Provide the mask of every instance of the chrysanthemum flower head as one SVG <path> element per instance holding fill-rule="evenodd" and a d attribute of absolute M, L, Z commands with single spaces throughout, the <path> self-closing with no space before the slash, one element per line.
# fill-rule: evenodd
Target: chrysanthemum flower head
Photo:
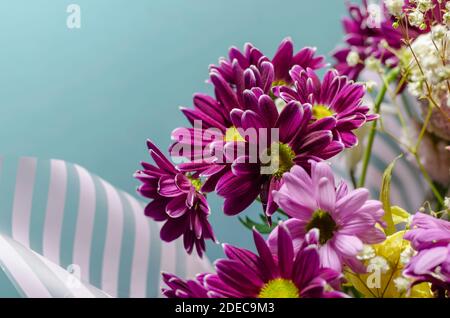
<path fill-rule="evenodd" d="M 295 252 L 290 232 L 281 224 L 278 228 L 277 252 L 272 251 L 267 243 L 259 233 L 253 231 L 255 243 L 258 255 L 247 250 L 225 245 L 224 250 L 228 258 L 227 260 L 220 260 L 216 262 L 217 276 L 208 276 L 206 282 L 208 288 L 214 292 L 233 298 L 291 298 L 344 297 L 342 293 L 333 290 L 332 286 L 337 286 L 341 274 L 330 269 L 321 268 L 317 248 L 317 231 L 312 231 L 308 234 L 302 246 Z"/>
<path fill-rule="evenodd" d="M 362 5 L 352 4 L 348 5 L 349 16 L 343 19 L 343 26 L 346 34 L 345 41 L 345 47 L 339 48 L 333 53 L 336 62 L 335 67 L 340 74 L 349 76 L 351 79 L 356 80 L 364 68 L 364 61 L 370 57 L 374 57 L 381 60 L 383 64 L 391 66 L 397 65 L 398 61 L 397 57 L 382 43 L 387 43 L 390 48 L 395 49 L 401 48 L 402 44 L 402 34 L 401 30 L 393 28 L 392 24 L 394 20 L 389 16 L 386 9 L 382 6 L 373 3 L 369 4 L 367 0 L 364 0 Z M 359 63 L 349 63 L 350 59 L 348 57 L 352 54 L 358 54 L 359 58 Z"/>
<path fill-rule="evenodd" d="M 311 162 L 311 176 L 299 166 L 294 166 L 289 173 L 284 175 L 284 183 L 279 191 L 274 192 L 274 200 L 292 219 L 286 221 L 286 226 L 295 240 L 301 242 L 307 232 L 312 229 L 318 229 L 320 233 L 319 246 L 320 258 L 323 266 L 328 267 L 341 271 L 344 264 L 359 272 L 366 270 L 356 256 L 363 250 L 363 244 L 374 244 L 385 240 L 385 235 L 378 225 L 383 223 L 382 217 L 384 213 L 381 202 L 374 200 L 369 200 L 369 193 L 367 189 L 361 188 L 350 192 L 347 186 L 343 181 L 336 186 L 331 168 L 326 162 Z M 275 233 L 271 240 L 276 240 L 276 231 Z"/>
<path fill-rule="evenodd" d="M 303 166 L 308 170 L 310 160 L 319 161 L 332 157 L 343 150 L 342 142 L 334 141 L 330 130 L 335 126 L 336 120 L 330 117 L 315 123 L 311 124 L 312 114 L 311 107 L 303 106 L 298 101 L 290 101 L 279 114 L 271 97 L 257 89 L 252 91 L 245 91 L 247 110 L 233 110 L 232 115 L 234 126 L 244 132 L 253 131 L 255 136 L 244 142 L 233 142 L 226 144 L 228 148 L 245 148 L 232 164 L 232 169 L 222 176 L 217 185 L 217 193 L 225 198 L 224 212 L 229 215 L 234 215 L 244 210 L 259 196 L 265 208 L 266 214 L 270 217 L 275 211 L 277 206 L 272 197 L 272 192 L 279 189 L 283 182 L 283 175 L 295 165 Z M 274 138 L 273 130 L 277 131 L 276 138 Z"/>
<path fill-rule="evenodd" d="M 339 75 L 337 71 L 333 70 L 329 70 L 321 81 L 314 71 L 310 69 L 305 70 L 294 66 L 290 73 L 294 81 L 294 85 L 291 87 L 282 86 L 275 89 L 275 94 L 287 102 L 297 101 L 312 108 L 313 120 L 319 121 L 325 118 L 334 118 L 336 121 L 336 126 L 332 129 L 334 134 L 335 139 L 342 142 L 347 147 L 351 147 L 357 144 L 358 140 L 354 131 L 369 121 L 376 119 L 376 115 L 368 114 L 369 107 L 363 105 L 363 98 L 365 94 L 365 87 L 361 84 L 357 84 L 347 78 L 349 77 Z"/>
<path fill-rule="evenodd" d="M 430 282 L 436 294 L 440 297 L 449 297 L 450 289 L 450 222 L 443 220 L 421 213 L 416 213 L 411 224 L 411 228 L 405 235 L 405 239 L 409 240 L 412 246 L 418 253 L 412 257 L 405 269 L 404 274 L 408 277 L 414 279 L 414 284 L 418 284 L 424 282 Z"/>
<path fill-rule="evenodd" d="M 163 278 L 168 287 L 162 290 L 167 297 L 209 297 L 214 298 L 218 297 L 233 298 L 337 298 L 348 297 L 338 290 L 343 276 L 339 273 L 331 269 L 321 267 L 318 252 L 318 233 L 316 229 L 307 233 L 301 246 L 295 249 L 289 232 L 282 223 L 277 228 L 277 247 L 274 251 L 257 231 L 253 229 L 253 235 L 257 252 L 256 254 L 248 250 L 224 244 L 224 252 L 228 259 L 221 259 L 215 262 L 216 274 L 203 274 L 192 280 L 185 281 L 173 275 L 164 274 Z"/>
<path fill-rule="evenodd" d="M 211 191 L 215 189 L 217 182 L 230 168 L 230 164 L 218 164 L 213 155 L 209 151 L 213 142 L 229 142 L 235 137 L 239 138 L 230 113 L 235 109 L 245 111 L 249 109 L 246 91 L 258 90 L 267 95 L 272 95 L 272 88 L 277 85 L 288 84 L 292 82 L 289 72 L 294 65 L 303 68 L 319 69 L 325 66 L 325 60 L 323 56 L 316 56 L 314 48 L 305 48 L 294 54 L 293 41 L 287 37 L 280 45 L 272 61 L 251 44 L 246 44 L 243 52 L 234 47 L 230 49 L 228 59 L 222 58 L 218 66 L 210 66 L 210 82 L 214 85 L 215 98 L 202 94 L 194 94 L 194 108 L 181 108 L 183 113 L 194 128 L 176 128 L 171 135 L 174 142 L 170 150 L 171 156 L 183 157 L 196 162 L 180 165 L 179 168 L 184 171 L 201 170 L 201 175 L 207 177 L 204 187 L 204 191 Z M 216 130 L 212 137 L 207 130 Z M 195 122 L 200 125 L 195 127 Z"/>
<path fill-rule="evenodd" d="M 236 87 L 240 85 L 244 78 L 247 83 L 251 80 L 255 79 L 256 84 L 258 78 L 263 81 L 268 75 L 271 80 L 278 83 L 291 83 L 289 72 L 292 67 L 296 65 L 305 68 L 320 69 L 326 65 L 324 56 L 317 56 L 315 48 L 306 47 L 295 53 L 293 41 L 289 38 L 285 38 L 280 44 L 273 58 L 269 59 L 258 49 L 253 45 L 249 43 L 245 44 L 243 52 L 235 47 L 230 48 L 227 58 L 221 58 L 218 65 L 212 65 L 210 68 L 213 74 L 220 74 L 224 80 Z M 264 62 L 270 62 L 274 71 L 271 75 L 264 70 L 269 65 Z"/>
<path fill-rule="evenodd" d="M 220 295 L 214 293 L 207 290 L 205 286 L 205 277 L 209 274 L 198 274 L 194 279 L 188 280 L 184 280 L 172 274 L 168 273 L 162 273 L 163 280 L 167 287 L 162 289 L 162 294 L 168 298 L 220 298 Z"/>
<path fill-rule="evenodd" d="M 212 228 L 208 221 L 210 210 L 208 203 L 204 194 L 200 191 L 201 185 L 201 181 L 196 174 L 184 173 L 177 169 L 157 147 L 153 142 L 147 141 L 149 152 L 155 164 L 151 164 L 144 162 L 142 164 L 143 169 L 135 172 L 135 178 L 142 182 L 142 185 L 138 187 L 138 192 L 143 196 L 152 200 L 145 208 L 145 214 L 156 221 L 165 222 L 161 229 L 160 235 L 162 240 L 169 242 L 174 240 L 183 235 L 185 249 L 190 254 L 195 247 L 199 255 L 202 256 L 205 249 L 205 239 L 215 240 Z"/>

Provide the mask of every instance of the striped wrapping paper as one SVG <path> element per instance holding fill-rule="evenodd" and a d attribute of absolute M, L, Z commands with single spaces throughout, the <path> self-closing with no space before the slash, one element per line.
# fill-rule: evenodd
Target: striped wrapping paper
<path fill-rule="evenodd" d="M 0 263 L 2 268 L 0 290 L 1 295 L 33 297 L 51 297 L 84 296 L 72 292 L 60 282 L 64 277 L 64 269 L 69 269 L 79 276 L 87 291 L 91 291 L 91 296 L 132 297 L 160 297 L 161 280 L 160 271 L 172 272 L 182 277 L 191 277 L 197 273 L 211 270 L 209 262 L 186 254 L 180 240 L 168 244 L 161 241 L 159 237 L 159 225 L 145 217 L 143 212 L 144 204 L 128 194 L 117 189 L 102 179 L 90 173 L 82 167 L 59 160 L 40 160 L 28 157 L 1 157 L 0 162 Z M 16 292 L 12 291 L 11 286 L 16 286 Z M 29 279 L 23 279 L 23 275 L 28 275 Z"/>
<path fill-rule="evenodd" d="M 80 281 L 75 272 L 65 270 L 59 266 L 7 236 L 0 235 L 0 262 L 1 266 L 0 275 L 0 297 L 48 297 L 71 298 L 75 297 L 80 298 L 105 298 L 110 296 L 89 284 L 84 283 Z"/>

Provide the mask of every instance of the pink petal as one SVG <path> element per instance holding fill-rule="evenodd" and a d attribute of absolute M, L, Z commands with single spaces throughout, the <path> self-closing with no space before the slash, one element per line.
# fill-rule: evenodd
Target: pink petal
<path fill-rule="evenodd" d="M 359 238 L 355 236 L 341 234 L 337 233 L 333 239 L 333 243 L 336 249 L 339 253 L 344 255 L 348 257 L 352 257 L 357 255 L 362 249 L 363 248 L 363 244 Z"/>

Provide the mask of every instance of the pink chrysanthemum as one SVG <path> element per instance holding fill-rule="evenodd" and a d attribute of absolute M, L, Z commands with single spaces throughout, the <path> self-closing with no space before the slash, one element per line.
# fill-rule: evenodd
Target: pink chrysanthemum
<path fill-rule="evenodd" d="M 319 252 L 322 265 L 341 272 L 343 263 L 358 272 L 365 270 L 361 263 L 357 260 L 356 256 L 362 249 L 364 243 L 371 244 L 382 242 L 385 238 L 384 232 L 375 226 L 382 222 L 382 217 L 384 213 L 381 202 L 374 200 L 369 200 L 369 190 L 361 188 L 350 192 L 343 181 L 336 188 L 334 177 L 330 166 L 325 162 L 316 163 L 312 162 L 311 176 L 299 166 L 294 166 L 290 172 L 284 176 L 284 184 L 280 191 L 274 193 L 275 202 L 293 219 L 286 221 L 286 225 L 297 244 L 300 245 L 305 235 L 310 229 L 317 228 L 320 232 L 320 243 Z M 274 232 L 270 240 L 274 246 L 278 233 Z"/>
<path fill-rule="evenodd" d="M 411 230 L 407 231 L 404 238 L 410 241 L 412 246 L 418 253 L 413 257 L 405 268 L 404 274 L 414 279 L 414 285 L 424 282 L 431 282 L 433 289 L 439 297 L 450 297 L 450 222 L 421 213 L 416 213 L 411 224 Z"/>

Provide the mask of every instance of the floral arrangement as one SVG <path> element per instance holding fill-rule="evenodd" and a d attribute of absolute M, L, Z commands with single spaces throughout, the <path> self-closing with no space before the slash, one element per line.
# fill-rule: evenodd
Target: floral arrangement
<path fill-rule="evenodd" d="M 349 16 L 344 19 L 345 45 L 332 52 L 335 63 L 331 66 L 309 46 L 296 52 L 290 38 L 283 40 L 272 59 L 249 43 L 242 51 L 234 47 L 217 64 L 210 67 L 209 82 L 214 87 L 214 96 L 198 93 L 193 96 L 193 108 L 180 108 L 191 126 L 174 129 L 168 157 L 151 140 L 147 144 L 153 163 L 144 163 L 135 176 L 141 183 L 138 192 L 150 200 L 145 210 L 147 216 L 163 224 L 160 234 L 163 241 L 172 241 L 182 236 L 186 252 L 205 256 L 205 240 L 217 241 L 208 218 L 211 212 L 207 199 L 209 193 L 216 192 L 223 200 L 223 214 L 237 216 L 257 200 L 261 206 L 262 222 L 240 218 L 243 225 L 252 231 L 256 252 L 225 244 L 223 250 L 226 257 L 215 262 L 215 273 L 198 273 L 194 279 L 185 280 L 168 273 L 161 274 L 166 285 L 162 293 L 168 297 L 294 298 L 305 297 L 450 297 L 450 226 L 449 217 L 450 153 L 449 149 L 450 133 L 450 0 L 386 0 L 380 4 L 368 3 L 348 6 Z M 390 182 L 395 160 L 384 172 L 379 199 L 373 199 L 365 185 L 375 137 L 381 130 L 402 148 L 404 157 L 414 162 L 427 185 L 423 206 L 410 213 L 390 203 Z M 340 154 L 350 153 L 354 147 L 361 147 L 358 169 L 352 167 L 352 182 L 340 180 L 328 161 Z M 388 131 L 383 124 L 382 102 L 389 96 L 400 125 L 396 131 Z M 407 95 L 413 97 L 414 106 L 397 101 Z M 377 93 L 373 105 L 367 104 L 365 96 Z M 363 80 L 368 72 L 379 81 Z M 169 157 L 176 158 L 179 164 L 174 165 Z M 420 116 L 412 115 L 415 106 Z"/>

